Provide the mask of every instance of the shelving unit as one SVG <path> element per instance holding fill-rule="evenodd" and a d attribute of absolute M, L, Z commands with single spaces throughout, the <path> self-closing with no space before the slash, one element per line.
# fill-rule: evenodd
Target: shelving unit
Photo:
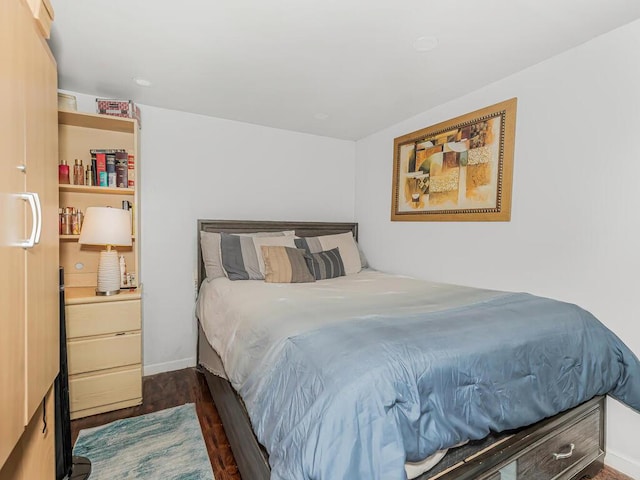
<path fill-rule="evenodd" d="M 124 255 L 128 271 L 135 272 L 139 283 L 139 240 L 138 236 L 139 210 L 139 177 L 138 132 L 137 121 L 133 119 L 60 110 L 58 114 L 59 130 L 59 160 L 66 160 L 72 166 L 76 159 L 82 159 L 85 166 L 91 162 L 90 149 L 122 148 L 135 156 L 135 188 L 123 188 L 77 185 L 59 185 L 59 204 L 61 208 L 71 206 L 84 211 L 90 206 L 109 206 L 115 208 L 122 208 L 122 201 L 129 201 L 133 206 L 132 247 L 117 247 L 119 254 Z M 95 286 L 97 277 L 98 255 L 102 247 L 80 246 L 77 242 L 77 235 L 66 235 L 60 237 L 60 260 L 65 272 L 65 286 L 70 287 L 86 287 Z"/>
<path fill-rule="evenodd" d="M 118 255 L 124 255 L 128 271 L 136 273 L 138 289 L 122 290 L 119 295 L 102 297 L 95 294 L 99 253 L 104 247 L 78 244 L 79 235 L 60 235 L 60 262 L 65 272 L 65 304 L 68 328 L 67 343 L 69 355 L 69 377 L 71 418 L 77 418 L 140 404 L 142 400 L 142 341 L 142 327 L 141 308 L 142 286 L 140 274 L 139 210 L 140 160 L 138 152 L 138 126 L 136 120 L 103 115 L 66 111 L 58 111 L 59 160 L 65 160 L 72 166 L 78 158 L 86 165 L 91 163 L 90 149 L 124 149 L 135 158 L 135 188 L 123 188 L 77 185 L 59 185 L 59 204 L 61 208 L 69 206 L 83 211 L 92 206 L 107 206 L 122 209 L 122 201 L 132 203 L 132 247 L 117 246 Z"/>

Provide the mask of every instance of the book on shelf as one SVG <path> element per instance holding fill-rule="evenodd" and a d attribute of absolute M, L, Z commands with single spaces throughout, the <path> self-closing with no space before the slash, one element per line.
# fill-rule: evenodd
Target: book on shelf
<path fill-rule="evenodd" d="M 114 187 L 127 188 L 129 185 L 129 175 L 133 176 L 129 164 L 129 159 L 134 157 L 128 154 L 125 149 L 90 149 L 91 161 L 94 166 L 93 171 L 95 176 L 94 181 L 94 185 L 108 187 Z"/>
<path fill-rule="evenodd" d="M 128 187 L 130 188 L 134 188 L 135 186 L 135 159 L 134 155 L 130 154 L 128 154 L 128 178 L 127 176 L 128 183 Z"/>
<path fill-rule="evenodd" d="M 128 186 L 128 155 L 126 151 L 122 150 L 115 153 L 116 187 L 127 188 Z"/>
<path fill-rule="evenodd" d="M 106 155 L 106 161 L 107 183 L 107 187 L 116 187 L 116 172 L 115 163 L 116 161 L 115 152 L 107 152 Z"/>
<path fill-rule="evenodd" d="M 108 185 L 106 169 L 106 153 L 102 152 L 96 152 L 96 171 L 97 181 L 96 185 L 101 186 L 106 186 Z"/>

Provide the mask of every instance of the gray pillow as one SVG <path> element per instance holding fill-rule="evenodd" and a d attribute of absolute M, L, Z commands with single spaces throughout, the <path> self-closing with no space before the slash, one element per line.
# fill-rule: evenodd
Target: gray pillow
<path fill-rule="evenodd" d="M 221 239 L 220 248 L 223 267 L 227 275 L 230 280 L 263 280 L 265 268 L 262 253 L 261 246 L 285 246 L 295 248 L 294 236 L 260 237 L 251 237 L 221 233 Z"/>
<path fill-rule="evenodd" d="M 262 279 L 263 277 L 260 271 L 256 252 L 252 238 L 221 233 L 220 248 L 223 268 L 230 280 L 239 280 Z"/>
<path fill-rule="evenodd" d="M 309 270 L 313 275 L 316 280 L 320 280 L 334 278 L 341 276 L 345 276 L 345 268 L 338 248 L 333 249 L 316 253 L 305 253 L 304 256 Z"/>

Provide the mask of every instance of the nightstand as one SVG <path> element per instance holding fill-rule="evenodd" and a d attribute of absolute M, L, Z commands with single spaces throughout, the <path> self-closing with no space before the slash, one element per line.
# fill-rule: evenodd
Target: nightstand
<path fill-rule="evenodd" d="M 95 296 L 95 287 L 66 287 L 65 294 L 70 401 L 71 418 L 74 419 L 141 404 L 142 398 L 141 287 L 132 291 L 124 291 L 114 296 Z"/>

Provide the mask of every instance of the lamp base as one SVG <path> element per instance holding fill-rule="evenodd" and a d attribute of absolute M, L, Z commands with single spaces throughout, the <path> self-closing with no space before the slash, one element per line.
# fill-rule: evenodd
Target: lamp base
<path fill-rule="evenodd" d="M 98 291 L 96 288 L 96 295 L 99 296 L 110 296 L 115 295 L 120 293 L 120 290 L 106 291 Z"/>
<path fill-rule="evenodd" d="M 108 249 L 110 250 L 101 251 L 99 259 L 98 269 L 96 294 L 103 296 L 113 295 L 119 293 L 120 289 L 121 279 L 120 269 L 117 251 L 114 249 Z"/>

